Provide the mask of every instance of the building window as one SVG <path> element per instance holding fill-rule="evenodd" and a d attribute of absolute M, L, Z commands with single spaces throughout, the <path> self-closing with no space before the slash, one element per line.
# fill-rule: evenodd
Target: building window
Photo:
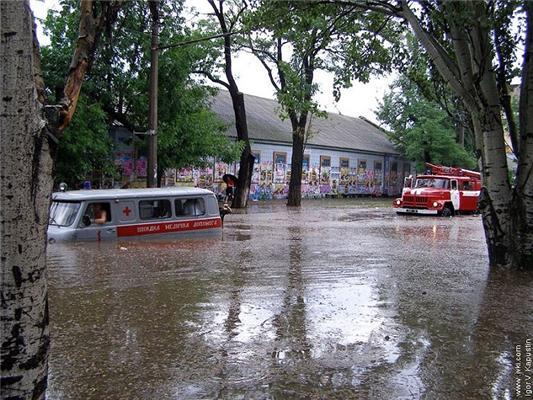
<path fill-rule="evenodd" d="M 404 163 L 404 176 L 406 176 L 406 177 L 410 175 L 410 164 L 408 163 Z"/>
<path fill-rule="evenodd" d="M 341 168 L 349 168 L 349 158 L 344 157 L 340 157 L 339 162 L 340 169 Z"/>
<path fill-rule="evenodd" d="M 382 162 L 378 161 L 374 161 L 374 170 L 377 171 L 381 171 L 382 169 Z"/>
<path fill-rule="evenodd" d="M 308 154 L 303 156 L 303 162 L 302 164 L 303 170 L 309 170 L 310 166 L 310 156 Z"/>
<path fill-rule="evenodd" d="M 320 166 L 323 167 L 330 167 L 331 165 L 331 157 L 327 156 L 320 156 Z"/>
<path fill-rule="evenodd" d="M 398 171 L 398 163 L 395 161 L 393 161 L 391 165 L 391 173 L 394 173 L 396 175 Z"/>
<path fill-rule="evenodd" d="M 362 173 L 366 172 L 367 165 L 367 161 L 365 160 L 359 160 L 358 163 L 358 173 Z"/>
<path fill-rule="evenodd" d="M 154 200 L 144 200 L 139 202 L 139 213 L 140 219 L 144 220 L 151 219 L 162 219 L 171 217 L 171 204 L 169 200 L 161 199 Z"/>
<path fill-rule="evenodd" d="M 274 165 L 281 164 L 286 164 L 287 162 L 287 153 L 285 152 L 274 152 L 273 155 L 273 163 Z"/>
<path fill-rule="evenodd" d="M 254 162 L 255 164 L 259 164 L 261 161 L 261 156 L 259 151 L 253 151 L 251 152 L 254 157 Z"/>

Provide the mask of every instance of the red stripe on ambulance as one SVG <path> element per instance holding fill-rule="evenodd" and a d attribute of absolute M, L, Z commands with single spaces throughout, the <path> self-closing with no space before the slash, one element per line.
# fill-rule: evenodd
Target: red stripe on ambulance
<path fill-rule="evenodd" d="M 117 231 L 117 237 L 132 236 L 177 232 L 186 231 L 191 231 L 215 228 L 218 228 L 222 226 L 221 218 L 217 217 L 217 218 L 181 221 L 173 221 L 161 223 L 135 224 L 137 225 L 118 226 Z"/>

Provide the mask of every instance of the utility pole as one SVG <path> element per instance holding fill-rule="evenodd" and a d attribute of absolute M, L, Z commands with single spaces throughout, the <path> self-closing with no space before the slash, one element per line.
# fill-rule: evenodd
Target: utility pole
<path fill-rule="evenodd" d="M 159 24 L 159 0 L 149 0 L 149 6 L 152 19 L 151 50 L 151 70 L 149 96 L 149 121 L 148 146 L 147 186 L 151 188 L 156 187 L 158 182 L 157 171 L 157 146 L 158 104 L 158 68 Z"/>

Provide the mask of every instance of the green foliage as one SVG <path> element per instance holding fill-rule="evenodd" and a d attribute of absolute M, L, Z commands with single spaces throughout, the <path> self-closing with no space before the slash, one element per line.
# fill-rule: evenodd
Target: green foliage
<path fill-rule="evenodd" d="M 399 49 L 401 34 L 400 27 L 382 14 L 366 11 L 354 6 L 338 4 L 323 4 L 295 1 L 280 2 L 269 0 L 263 0 L 253 12 L 247 15 L 245 25 L 251 33 L 248 45 L 256 55 L 273 71 L 278 71 L 278 78 L 271 74 L 271 79 L 277 87 L 278 100 L 282 107 L 282 117 L 287 117 L 290 110 L 298 114 L 312 113 L 320 116 L 317 103 L 312 99 L 319 89 L 313 79 L 314 70 L 330 71 L 334 76 L 333 92 L 335 99 L 340 100 L 341 88 L 350 86 L 353 80 L 367 82 L 371 75 L 390 71 L 393 65 L 400 62 L 403 54 Z"/>
<path fill-rule="evenodd" d="M 475 159 L 472 153 L 461 146 L 456 141 L 456 134 L 454 120 L 434 102 L 428 100 L 422 96 L 417 86 L 405 76 L 402 76 L 391 85 L 391 89 L 384 97 L 376 114 L 379 120 L 390 128 L 389 137 L 394 144 L 410 159 L 417 162 L 418 168 L 421 172 L 424 168 L 424 162 L 429 162 L 451 166 L 458 166 L 471 169 L 476 167 Z"/>
<path fill-rule="evenodd" d="M 198 87 L 189 91 L 187 97 L 181 97 L 178 105 L 172 109 L 179 110 L 174 119 L 170 119 L 160 124 L 158 144 L 158 166 L 162 171 L 166 168 L 178 168 L 188 166 L 202 166 L 206 164 L 208 157 L 215 157 L 220 160 L 230 163 L 238 159 L 242 150 L 242 144 L 230 142 L 224 134 L 228 127 L 217 118 L 213 113 L 208 110 L 204 88 Z M 176 151 L 176 149 L 185 149 L 188 151 Z"/>
<path fill-rule="evenodd" d="M 75 188 L 83 181 L 94 175 L 98 177 L 114 175 L 115 171 L 115 166 L 111 156 L 112 144 L 108 134 L 107 116 L 98 103 L 88 104 L 86 97 L 81 97 L 78 103 L 76 112 L 71 123 L 64 133 L 59 143 L 56 170 L 56 182 L 66 182 L 70 188 Z"/>
<path fill-rule="evenodd" d="M 158 165 L 162 168 L 171 168 L 202 163 L 209 155 L 236 160 L 235 151 L 241 146 L 230 142 L 224 134 L 224 128 L 208 108 L 208 99 L 214 93 L 209 88 L 201 87 L 190 78 L 191 71 L 197 60 L 207 55 L 193 47 L 181 47 L 162 50 L 159 57 L 158 136 Z M 131 130 L 145 130 L 148 124 L 148 94 L 150 70 L 150 38 L 151 16 L 146 2 L 130 1 L 123 4 L 112 30 L 101 37 L 93 66 L 85 82 L 80 104 L 98 104 L 107 122 L 116 120 Z M 45 23 L 45 29 L 51 40 L 51 45 L 42 49 L 45 84 L 50 95 L 56 94 L 56 102 L 60 98 L 78 28 L 79 12 L 76 0 L 62 0 L 62 10 L 50 12 Z M 188 36 L 182 15 L 182 1 L 162 0 L 160 11 L 160 41 L 162 45 L 183 41 Z M 91 141 L 87 130 L 69 134 L 74 141 L 74 136 L 89 149 L 94 144 L 94 152 L 99 154 L 102 150 L 100 143 Z M 69 164 L 73 170 L 86 171 L 85 167 L 76 165 L 78 160 L 73 158 Z M 110 159 L 112 147 L 107 147 Z M 60 152 L 66 151 L 67 147 L 62 146 Z M 79 173 L 70 175 L 79 178 Z M 81 109 L 79 114 L 87 116 Z"/>

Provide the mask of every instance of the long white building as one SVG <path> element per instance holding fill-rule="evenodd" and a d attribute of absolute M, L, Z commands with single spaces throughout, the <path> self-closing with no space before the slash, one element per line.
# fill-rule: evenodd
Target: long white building
<path fill-rule="evenodd" d="M 414 173 L 414 164 L 404 159 L 387 137 L 384 131 L 364 118 L 356 118 L 329 113 L 327 118 L 312 118 L 310 132 L 304 151 L 304 172 L 302 178 L 302 197 L 318 197 L 330 195 L 349 195 L 395 196 L 400 193 L 404 177 Z M 280 107 L 276 101 L 250 95 L 245 95 L 247 121 L 252 150 L 256 158 L 250 196 L 255 200 L 287 197 L 290 177 L 292 149 L 292 129 L 289 121 L 279 119 Z M 204 187 L 217 192 L 223 191 L 222 176 L 227 173 L 238 174 L 239 163 L 228 165 L 214 160 L 209 167 L 202 169 L 189 168 L 167 171 L 164 181 L 164 185 L 188 185 Z M 133 186 L 145 184 L 143 179 L 138 179 L 146 176 L 146 158 L 136 153 L 131 144 L 132 133 L 122 127 L 114 127 L 111 134 L 117 146 L 115 154 L 117 165 L 121 166 L 123 178 L 130 179 Z M 211 109 L 229 126 L 227 134 L 230 138 L 237 139 L 235 127 L 233 106 L 228 92 L 221 90 L 213 99 Z"/>
<path fill-rule="evenodd" d="M 395 195 L 400 192 L 404 177 L 414 172 L 414 165 L 402 157 L 389 140 L 384 131 L 366 119 L 345 116 L 329 113 L 327 118 L 312 118 L 310 133 L 304 152 L 303 196 L 314 196 L 330 194 L 365 195 Z M 276 101 L 245 94 L 245 103 L 248 127 L 252 151 L 256 157 L 251 192 L 257 198 L 284 197 L 287 193 L 291 167 L 292 133 L 290 122 L 279 118 L 280 106 Z M 233 108 L 228 91 L 220 91 L 213 101 L 212 110 L 231 127 L 227 134 L 236 139 Z M 238 165 L 228 166 L 225 171 L 215 171 L 215 180 L 224 172 L 238 173 Z"/>

